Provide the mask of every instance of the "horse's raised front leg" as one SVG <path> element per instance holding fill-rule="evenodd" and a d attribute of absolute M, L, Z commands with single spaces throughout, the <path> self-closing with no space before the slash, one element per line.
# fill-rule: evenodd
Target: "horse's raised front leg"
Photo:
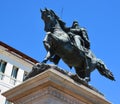
<path fill-rule="evenodd" d="M 52 61 L 56 66 L 58 64 L 61 58 L 57 55 L 54 55 L 53 58 L 50 58 L 51 63 Z"/>
<path fill-rule="evenodd" d="M 45 63 L 54 55 L 53 52 L 48 51 L 47 54 L 42 62 L 43 63 Z"/>
<path fill-rule="evenodd" d="M 45 47 L 47 51 L 47 54 L 42 62 L 42 63 L 46 63 L 49 59 L 50 61 L 50 59 L 54 54 L 50 45 L 49 42 L 44 39 L 44 41 L 43 42 Z"/>

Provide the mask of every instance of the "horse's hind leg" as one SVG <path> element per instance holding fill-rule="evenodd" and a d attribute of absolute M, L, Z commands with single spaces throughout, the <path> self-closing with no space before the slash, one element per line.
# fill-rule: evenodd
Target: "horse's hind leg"
<path fill-rule="evenodd" d="M 76 74 L 82 79 L 87 82 L 91 81 L 90 80 L 90 74 L 88 70 L 87 71 L 82 68 L 78 67 L 75 67 Z"/>

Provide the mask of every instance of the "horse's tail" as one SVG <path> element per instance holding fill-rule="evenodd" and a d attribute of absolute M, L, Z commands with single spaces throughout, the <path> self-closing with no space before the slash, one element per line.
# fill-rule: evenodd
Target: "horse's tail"
<path fill-rule="evenodd" d="M 111 71 L 107 69 L 107 68 L 103 62 L 102 60 L 98 60 L 97 64 L 97 68 L 100 74 L 111 80 L 115 81 L 115 79 Z"/>

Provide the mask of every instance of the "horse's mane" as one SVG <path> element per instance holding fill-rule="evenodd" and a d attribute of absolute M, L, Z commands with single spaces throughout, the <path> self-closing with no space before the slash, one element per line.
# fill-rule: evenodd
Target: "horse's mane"
<path fill-rule="evenodd" d="M 58 21 L 62 29 L 64 30 L 65 28 L 66 23 L 61 20 L 60 17 L 57 16 L 53 10 L 49 10 L 54 14 L 55 17 Z"/>

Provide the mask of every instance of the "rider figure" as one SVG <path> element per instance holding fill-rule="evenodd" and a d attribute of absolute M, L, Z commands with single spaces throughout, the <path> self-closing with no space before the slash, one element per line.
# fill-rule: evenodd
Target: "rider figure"
<path fill-rule="evenodd" d="M 89 51 L 90 47 L 90 44 L 88 36 L 86 29 L 82 28 L 81 29 L 77 21 L 73 21 L 72 27 L 70 28 L 68 34 L 70 37 L 73 43 L 76 44 L 76 45 L 79 49 L 85 53 L 85 60 L 86 64 L 85 65 L 86 69 L 89 69 L 88 62 L 86 58 L 87 55 L 88 57 L 88 53 L 91 51 Z M 86 80 L 89 80 L 89 78 L 87 79 L 86 77 Z"/>
<path fill-rule="evenodd" d="M 74 42 L 80 50 L 84 51 L 84 49 L 82 48 L 90 49 L 90 44 L 86 29 L 84 28 L 80 28 L 80 27 L 77 21 L 73 21 L 72 27 L 70 28 L 68 34 L 72 40 L 73 42 L 74 40 Z"/>

